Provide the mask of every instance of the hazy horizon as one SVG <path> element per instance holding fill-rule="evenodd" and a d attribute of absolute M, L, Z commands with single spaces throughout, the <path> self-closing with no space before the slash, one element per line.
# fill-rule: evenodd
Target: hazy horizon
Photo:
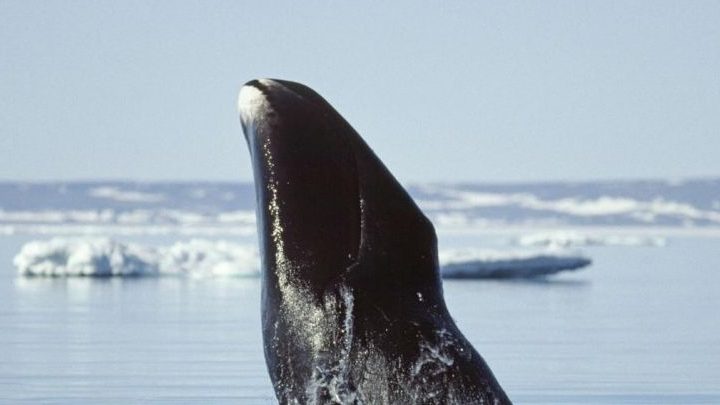
<path fill-rule="evenodd" d="M 542 179 L 524 180 L 520 179 L 512 180 L 474 180 L 470 179 L 460 180 L 447 179 L 443 180 L 414 180 L 406 181 L 399 179 L 402 184 L 418 185 L 434 183 L 443 184 L 466 184 L 489 185 L 559 184 L 582 183 L 588 184 L 597 183 L 619 183 L 650 182 L 679 183 L 698 181 L 713 181 L 720 180 L 720 175 L 710 175 L 706 176 L 695 176 L 672 178 L 653 177 L 621 178 L 598 178 L 576 179 Z M 144 184 L 165 183 L 169 184 L 198 183 L 226 183 L 251 184 L 255 181 L 251 178 L 244 179 L 174 178 L 163 179 L 121 178 L 91 178 L 43 179 L 22 179 L 0 178 L 0 184 L 16 183 L 21 184 L 89 183 L 129 183 Z"/>

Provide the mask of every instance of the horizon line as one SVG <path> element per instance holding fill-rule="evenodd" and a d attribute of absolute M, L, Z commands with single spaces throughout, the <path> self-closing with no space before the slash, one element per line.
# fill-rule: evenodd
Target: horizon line
<path fill-rule="evenodd" d="M 481 179 L 473 180 L 414 180 L 404 181 L 400 180 L 401 184 L 409 185 L 424 184 L 469 184 L 502 185 L 545 184 L 555 184 L 560 183 L 564 184 L 577 183 L 619 183 L 652 182 L 681 183 L 696 181 L 715 181 L 720 180 L 720 174 L 716 175 L 703 175 L 679 177 L 665 177 L 609 178 L 566 179 L 518 180 L 485 180 Z M 30 180 L 0 178 L 0 184 L 60 184 L 64 183 L 75 184 L 83 183 L 90 184 L 95 183 L 99 184 L 116 183 L 155 184 L 188 184 L 199 183 L 251 184 L 255 181 L 251 179 L 173 179 L 105 178 L 84 178 L 62 179 L 28 179 Z"/>

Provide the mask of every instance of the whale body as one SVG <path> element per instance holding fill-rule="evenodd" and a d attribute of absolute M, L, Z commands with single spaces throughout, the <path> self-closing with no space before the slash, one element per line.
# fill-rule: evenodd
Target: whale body
<path fill-rule="evenodd" d="M 485 362 L 459 330 L 445 306 L 438 264 L 435 228 L 360 136 L 323 97 L 300 83 L 273 79 L 252 80 L 241 88 L 238 103 L 241 122 L 251 156 L 256 190 L 258 227 L 262 266 L 262 327 L 266 362 L 278 401 L 284 404 L 320 403 L 325 404 L 509 404 L 509 400 Z"/>

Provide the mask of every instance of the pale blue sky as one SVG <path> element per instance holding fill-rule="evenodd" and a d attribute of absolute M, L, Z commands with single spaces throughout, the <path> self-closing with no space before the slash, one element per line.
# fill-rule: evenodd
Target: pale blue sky
<path fill-rule="evenodd" d="M 407 181 L 497 181 L 605 179 L 720 175 L 720 1 L 689 1 L 367 2 L 295 1 L 291 2 L 187 1 L 0 1 L 0 179 L 250 180 L 250 166 L 235 107 L 236 93 L 243 82 L 256 77 L 275 77 L 300 81 L 318 90 L 351 122 L 400 180 Z"/>

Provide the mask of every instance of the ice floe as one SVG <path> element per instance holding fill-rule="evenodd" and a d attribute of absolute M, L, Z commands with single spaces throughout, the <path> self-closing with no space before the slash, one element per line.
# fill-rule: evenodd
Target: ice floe
<path fill-rule="evenodd" d="M 55 238 L 47 240 L 38 240 L 26 243 L 13 260 L 19 274 L 30 276 L 52 276 L 57 277 L 90 276 L 96 277 L 129 276 L 185 275 L 195 277 L 234 276 L 254 276 L 259 274 L 260 260 L 256 246 L 219 240 L 194 239 L 175 243 L 169 246 L 151 246 L 121 242 L 106 238 Z M 510 252 L 479 250 L 449 250 L 440 252 L 441 274 L 449 278 L 501 278 L 542 276 L 565 270 L 577 269 L 591 263 L 586 257 L 551 250 L 536 252 Z"/>
<path fill-rule="evenodd" d="M 92 276 L 96 277 L 127 276 L 180 275 L 197 276 L 253 276 L 259 273 L 259 259 L 256 247 L 223 241 L 213 241 L 198 239 L 157 247 L 121 242 L 106 238 L 55 238 L 48 240 L 38 240 L 26 243 L 12 261 L 20 274 L 30 276 Z"/>
<path fill-rule="evenodd" d="M 443 278 L 524 278 L 545 276 L 568 270 L 576 270 L 591 265 L 591 260 L 585 256 L 575 253 L 558 251 L 554 249 L 542 251 L 502 251 L 490 250 L 462 249 L 460 250 L 449 250 L 440 252 L 439 259 Z"/>

